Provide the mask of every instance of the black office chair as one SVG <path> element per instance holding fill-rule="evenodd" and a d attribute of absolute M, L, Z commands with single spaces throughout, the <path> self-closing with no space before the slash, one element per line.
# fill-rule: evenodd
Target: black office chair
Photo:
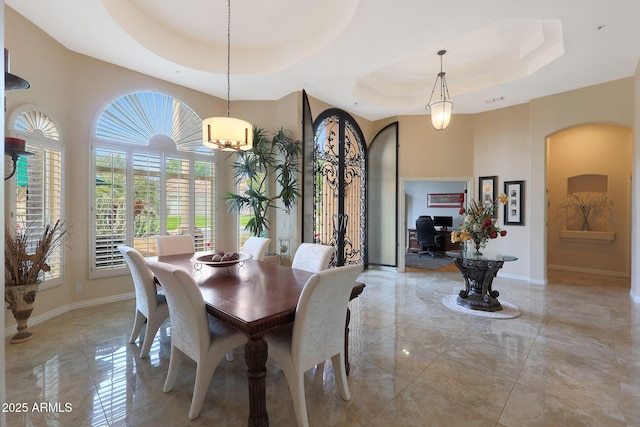
<path fill-rule="evenodd" d="M 421 245 L 422 249 L 419 253 L 419 257 L 425 254 L 429 255 L 433 258 L 435 258 L 436 254 L 434 250 L 440 249 L 441 245 L 434 224 L 433 219 L 429 216 L 420 216 L 416 221 L 416 226 L 417 238 L 419 245 Z"/>

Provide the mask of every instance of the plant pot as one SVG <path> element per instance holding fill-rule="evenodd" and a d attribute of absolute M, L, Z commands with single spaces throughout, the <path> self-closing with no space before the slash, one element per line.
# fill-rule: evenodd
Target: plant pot
<path fill-rule="evenodd" d="M 11 338 L 10 343 L 21 343 L 29 340 L 33 337 L 32 333 L 27 331 L 27 322 L 33 310 L 33 305 L 38 288 L 38 284 L 29 284 L 31 285 L 5 286 L 5 300 L 8 304 L 8 309 L 10 309 L 17 323 L 17 334 Z"/>

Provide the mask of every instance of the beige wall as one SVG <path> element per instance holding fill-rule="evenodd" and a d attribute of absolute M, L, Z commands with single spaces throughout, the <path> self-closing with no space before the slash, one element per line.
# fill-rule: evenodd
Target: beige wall
<path fill-rule="evenodd" d="M 507 236 L 490 241 L 487 247 L 494 251 L 511 254 L 518 257 L 518 261 L 506 263 L 501 272 L 517 278 L 530 278 L 530 249 L 528 244 L 530 237 L 530 227 L 532 211 L 528 202 L 529 188 L 530 164 L 528 154 L 530 143 L 529 108 L 527 104 L 516 106 L 476 115 L 474 119 L 474 126 L 473 167 L 475 178 L 474 187 L 470 196 L 474 199 L 478 200 L 478 176 L 498 176 L 496 194 L 504 192 L 504 181 L 524 180 L 524 225 L 504 225 L 504 216 L 502 210 L 498 214 L 498 221 L 501 228 L 507 231 Z"/>
<path fill-rule="evenodd" d="M 587 123 L 613 123 L 631 127 L 633 123 L 633 80 L 628 78 L 533 100 L 530 103 L 530 145 L 529 162 L 532 166 L 530 178 L 528 205 L 532 207 L 529 239 L 531 280 L 540 283 L 546 283 L 546 211 L 544 207 L 546 203 L 546 143 L 547 137 L 563 129 Z"/>
<path fill-rule="evenodd" d="M 640 176 L 640 132 L 636 131 L 633 136 L 632 163 L 632 174 L 635 178 L 632 181 L 632 218 L 631 251 L 632 260 L 631 271 L 631 295 L 636 303 L 640 303 L 640 263 L 637 261 L 640 253 L 640 229 L 638 229 L 638 224 L 640 220 L 640 183 L 637 181 Z M 640 128 L 640 60 L 636 67 L 636 71 L 633 80 L 632 92 L 634 101 L 633 120 L 636 130 Z"/>
<path fill-rule="evenodd" d="M 473 115 L 457 115 L 452 118 L 450 126 L 444 131 L 436 131 L 431 125 L 428 116 L 403 116 L 397 117 L 399 129 L 399 175 L 404 178 L 419 177 L 464 177 L 473 175 Z"/>
<path fill-rule="evenodd" d="M 547 243 L 548 257 L 547 262 L 549 267 L 581 271 L 587 271 L 630 276 L 630 208 L 632 153 L 632 133 L 630 128 L 614 125 L 589 124 L 563 130 L 549 137 L 548 144 L 547 182 L 548 186 L 548 236 Z M 581 219 L 573 210 L 561 209 L 561 203 L 566 199 L 569 177 L 588 174 L 606 175 L 608 183 L 608 194 L 612 201 L 609 213 L 593 212 L 590 216 L 591 231 L 613 231 L 615 236 L 613 241 L 580 240 L 561 238 L 561 230 L 579 230 L 582 224 Z"/>

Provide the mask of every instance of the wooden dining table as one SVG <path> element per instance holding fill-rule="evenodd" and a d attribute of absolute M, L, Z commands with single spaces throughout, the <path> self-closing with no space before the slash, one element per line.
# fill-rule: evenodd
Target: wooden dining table
<path fill-rule="evenodd" d="M 201 253 L 146 258 L 178 266 L 191 273 L 200 288 L 208 313 L 245 333 L 249 339 L 244 348 L 244 353 L 247 369 L 249 400 L 248 426 L 268 426 L 268 417 L 266 405 L 266 365 L 268 354 L 268 347 L 264 337 L 265 333 L 282 325 L 293 322 L 297 303 L 303 287 L 314 273 L 275 264 L 270 264 L 252 259 L 229 266 L 213 266 L 192 262 Z M 345 329 L 345 357 L 348 371 L 348 336 L 350 315 L 348 311 Z M 351 295 L 351 299 L 358 297 L 365 287 L 364 283 L 356 282 Z"/>

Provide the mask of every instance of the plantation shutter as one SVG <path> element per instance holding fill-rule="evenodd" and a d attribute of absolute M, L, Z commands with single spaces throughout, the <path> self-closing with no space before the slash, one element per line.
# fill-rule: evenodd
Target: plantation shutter
<path fill-rule="evenodd" d="M 197 251 L 215 249 L 214 241 L 214 237 L 211 232 L 214 224 L 214 210 L 215 206 L 214 199 L 214 170 L 212 162 L 195 161 L 194 166 L 194 212 L 195 216 L 194 223 L 194 238 Z"/>
<path fill-rule="evenodd" d="M 135 152 L 133 156 L 133 208 L 129 219 L 133 224 L 133 235 L 134 239 L 133 246 L 144 256 L 156 256 L 156 249 L 155 236 L 160 233 L 161 193 L 161 159 L 159 155 Z"/>
<path fill-rule="evenodd" d="M 125 261 L 116 247 L 127 243 L 126 217 L 127 199 L 126 195 L 127 185 L 127 151 L 116 150 L 105 148 L 97 148 L 95 156 L 95 178 L 96 182 L 95 201 L 95 257 L 94 266 L 97 271 L 125 267 Z"/>
<path fill-rule="evenodd" d="M 191 215 L 190 174 L 190 163 L 188 159 L 181 159 L 168 157 L 165 164 L 166 178 L 166 206 L 165 229 L 168 234 L 191 234 Z"/>
<path fill-rule="evenodd" d="M 27 142 L 27 150 L 34 155 L 21 157 L 17 163 L 16 181 L 15 228 L 29 227 L 32 231 L 29 237 L 32 244 L 30 253 L 35 252 L 35 247 L 47 224 L 52 224 L 61 218 L 61 200 L 62 196 L 61 167 L 62 157 L 60 149 L 52 149 L 34 142 Z M 42 285 L 59 283 L 62 273 L 62 248 L 56 248 L 46 260 L 51 270 L 41 275 Z"/>

